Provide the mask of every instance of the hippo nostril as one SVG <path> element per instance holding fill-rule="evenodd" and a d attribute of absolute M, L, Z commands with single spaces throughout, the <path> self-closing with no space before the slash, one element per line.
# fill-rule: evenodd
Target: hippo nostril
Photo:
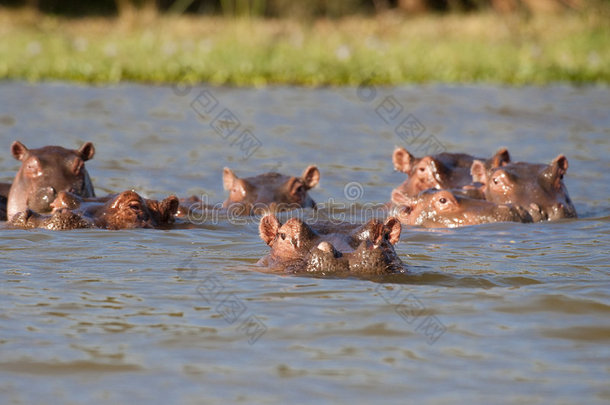
<path fill-rule="evenodd" d="M 317 249 L 325 253 L 330 254 L 335 258 L 339 258 L 343 256 L 343 254 L 335 248 L 333 244 L 329 242 L 326 241 L 322 241 L 324 242 L 320 242 L 317 246 Z"/>
<path fill-rule="evenodd" d="M 328 242 L 324 241 L 320 243 L 319 243 L 317 247 L 320 250 L 324 252 L 328 253 L 333 251 L 333 246 Z"/>

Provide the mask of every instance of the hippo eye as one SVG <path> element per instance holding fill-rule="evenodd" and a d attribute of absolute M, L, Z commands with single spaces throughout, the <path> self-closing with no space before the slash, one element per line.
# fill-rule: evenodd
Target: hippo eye
<path fill-rule="evenodd" d="M 497 178 L 494 178 L 493 181 L 494 185 L 500 184 L 499 183 L 499 182 Z"/>
<path fill-rule="evenodd" d="M 286 238 L 286 234 L 284 233 L 280 233 L 279 235 L 282 240 L 285 240 Z"/>
<path fill-rule="evenodd" d="M 424 172 L 425 170 L 425 168 L 424 167 L 420 167 L 419 170 L 420 172 Z"/>
<path fill-rule="evenodd" d="M 443 204 L 447 203 L 447 199 L 443 197 L 439 199 L 439 201 L 442 205 Z"/>

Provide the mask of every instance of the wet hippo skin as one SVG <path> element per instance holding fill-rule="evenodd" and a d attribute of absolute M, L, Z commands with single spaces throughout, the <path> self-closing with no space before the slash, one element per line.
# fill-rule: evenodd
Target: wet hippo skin
<path fill-rule="evenodd" d="M 533 222 L 528 212 L 520 207 L 507 204 L 499 204 L 485 200 L 475 199 L 453 193 L 449 190 L 438 190 L 430 189 L 420 193 L 417 197 L 409 197 L 395 190 L 392 197 L 397 204 L 392 213 L 405 225 L 418 226 L 429 228 L 449 228 L 495 222 Z"/>
<path fill-rule="evenodd" d="M 231 169 L 227 168 L 223 169 L 223 183 L 224 189 L 229 191 L 229 195 L 223 204 L 223 208 L 232 208 L 247 214 L 254 213 L 288 211 L 297 208 L 315 208 L 315 203 L 309 195 L 308 191 L 317 185 L 320 179 L 320 172 L 316 166 L 308 166 L 300 177 L 289 176 L 274 172 L 266 173 L 252 177 L 242 178 L 237 177 Z"/>
<path fill-rule="evenodd" d="M 473 161 L 479 159 L 467 154 L 457 153 L 444 153 L 416 158 L 403 148 L 395 148 L 392 158 L 395 169 L 407 174 L 407 179 L 394 190 L 411 197 L 416 197 L 420 192 L 430 189 L 458 189 L 468 186 L 473 182 L 470 171 Z M 489 168 L 502 166 L 511 161 L 508 149 L 503 148 L 497 151 L 495 155 L 488 159 L 480 159 Z"/>
<path fill-rule="evenodd" d="M 284 272 L 340 276 L 368 276 L 406 272 L 406 268 L 394 250 L 394 245 L 399 241 L 401 230 L 400 222 L 395 218 L 389 218 L 384 222 L 373 219 L 362 225 L 348 224 L 335 225 L 326 223 L 309 225 L 298 218 L 291 218 L 283 224 L 273 215 L 269 214 L 260 219 L 259 230 L 260 236 L 271 249 L 269 253 L 259 261 L 259 265 Z M 335 231 L 330 230 L 334 225 Z"/>
<path fill-rule="evenodd" d="M 133 191 L 125 191 L 119 194 L 98 198 L 92 198 L 84 199 L 74 194 L 66 192 L 60 192 L 52 204 L 53 210 L 51 214 L 39 214 L 28 209 L 17 214 L 10 223 L 12 227 L 27 228 L 42 228 L 58 230 L 89 228 L 93 227 L 114 230 L 136 228 L 170 228 L 174 222 L 174 216 L 178 208 L 179 202 L 177 196 L 171 196 L 161 201 L 146 199 Z"/>
<path fill-rule="evenodd" d="M 212 205 L 204 203 L 200 198 L 193 196 L 180 200 L 180 205 L 177 216 L 182 217 L 193 215 L 197 220 L 205 216 L 205 212 L 224 212 L 230 209 L 230 216 L 236 216 L 258 214 L 263 214 L 267 212 L 277 212 L 288 211 L 300 208 L 315 208 L 315 202 L 309 195 L 308 191 L 317 185 L 320 179 L 320 172 L 316 166 L 311 165 L 306 168 L 301 177 L 292 176 L 271 172 L 245 178 L 239 178 L 230 168 L 223 168 L 223 186 L 225 190 L 229 191 L 229 195 L 222 205 Z"/>
<path fill-rule="evenodd" d="M 487 167 L 483 162 L 476 160 L 472 163 L 471 171 L 474 181 L 481 183 L 481 189 L 485 196 L 486 200 L 500 204 L 510 204 L 522 207 L 529 212 L 534 221 L 555 220 L 563 218 L 574 218 L 578 216 L 563 180 L 568 168 L 568 159 L 563 155 L 559 155 L 549 164 L 537 164 L 522 162 L 510 163 L 501 167 Z"/>
<path fill-rule="evenodd" d="M 80 149 L 76 150 L 55 146 L 47 146 L 37 149 L 30 149 L 16 140 L 11 146 L 11 153 L 14 158 L 22 162 L 21 166 L 10 188 L 7 204 L 7 215 L 9 219 L 18 213 L 29 209 L 37 213 L 48 213 L 52 210 L 50 205 L 60 191 L 67 191 L 85 197 L 95 197 L 94 189 L 85 166 L 85 161 L 92 159 L 95 153 L 94 145 L 88 141 Z"/>

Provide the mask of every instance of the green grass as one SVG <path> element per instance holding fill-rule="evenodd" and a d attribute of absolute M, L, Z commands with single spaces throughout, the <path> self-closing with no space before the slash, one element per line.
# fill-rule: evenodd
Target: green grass
<path fill-rule="evenodd" d="M 374 18 L 349 18 L 336 21 L 322 20 L 307 23 L 288 20 L 259 20 L 192 17 L 144 17 L 137 20 L 90 18 L 71 20 L 0 10 L 0 79 L 49 80 L 66 80 L 99 83 L 126 81 L 165 83 L 181 81 L 254 86 L 270 84 L 323 85 L 355 85 L 364 82 L 383 84 L 434 82 L 462 83 L 481 82 L 516 84 L 542 84 L 556 82 L 587 83 L 610 83 L 610 25 L 604 16 L 593 13 L 534 16 L 528 19 L 487 14 L 436 16 L 423 16 L 409 19 L 390 15 Z"/>

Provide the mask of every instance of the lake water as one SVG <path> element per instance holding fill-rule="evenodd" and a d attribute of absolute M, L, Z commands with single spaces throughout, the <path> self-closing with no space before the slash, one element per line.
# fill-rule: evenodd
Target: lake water
<path fill-rule="evenodd" d="M 72 148 L 92 140 L 97 154 L 87 165 L 98 195 L 132 188 L 148 197 L 204 195 L 213 203 L 224 199 L 221 174 L 226 165 L 243 177 L 273 170 L 298 176 L 309 163 L 320 166 L 322 183 L 310 193 L 318 203 L 330 202 L 360 207 L 369 202 L 385 202 L 404 174 L 392 172 L 391 153 L 398 144 L 416 153 L 442 150 L 488 156 L 502 146 L 508 147 L 514 160 L 548 162 L 562 152 L 570 159 L 566 183 L 581 218 L 553 223 L 484 225 L 451 230 L 404 229 L 397 250 L 412 274 L 377 282 L 355 279 L 322 279 L 262 273 L 254 263 L 268 251 L 258 236 L 256 218 L 233 224 L 223 219 L 180 230 L 77 231 L 61 232 L 0 229 L 0 403 L 152 403 L 387 403 L 608 403 L 610 399 L 610 181 L 610 92 L 608 88 L 455 86 L 436 85 L 389 88 L 306 89 L 283 87 L 259 89 L 159 87 L 128 84 L 108 87 L 3 82 L 0 91 L 0 181 L 11 181 L 20 164 L 8 152 L 13 139 L 35 148 L 53 143 Z"/>

